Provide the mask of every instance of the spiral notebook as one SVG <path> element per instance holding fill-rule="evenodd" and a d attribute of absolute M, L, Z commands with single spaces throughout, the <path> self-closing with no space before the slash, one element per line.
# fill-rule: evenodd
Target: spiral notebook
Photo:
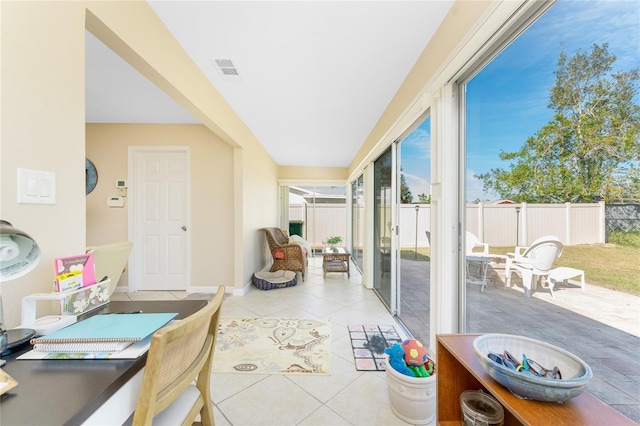
<path fill-rule="evenodd" d="M 121 351 L 133 344 L 141 341 L 171 321 L 178 313 L 137 313 L 133 314 L 110 314 L 96 315 L 71 325 L 46 336 L 32 339 L 31 343 L 34 347 L 33 352 L 62 353 L 108 353 Z"/>

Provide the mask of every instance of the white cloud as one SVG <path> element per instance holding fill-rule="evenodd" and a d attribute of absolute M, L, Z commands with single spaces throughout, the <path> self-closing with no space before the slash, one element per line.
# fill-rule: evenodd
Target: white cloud
<path fill-rule="evenodd" d="M 417 201 L 417 196 L 422 193 L 428 196 L 430 195 L 431 188 L 430 187 L 430 182 L 426 179 L 422 177 L 416 175 L 410 174 L 403 172 L 402 174 L 405 176 L 406 182 L 410 189 L 414 199 L 414 201 Z"/>
<path fill-rule="evenodd" d="M 499 196 L 493 192 L 485 193 L 483 187 L 483 182 L 475 177 L 477 173 L 470 169 L 467 169 L 466 188 L 466 197 L 467 202 L 472 202 L 476 200 L 482 201 L 499 199 Z"/>
<path fill-rule="evenodd" d="M 417 128 L 402 140 L 401 149 L 406 149 L 408 152 L 415 153 L 417 158 L 430 158 L 430 144 L 431 140 L 430 135 L 430 131 L 421 127 Z"/>

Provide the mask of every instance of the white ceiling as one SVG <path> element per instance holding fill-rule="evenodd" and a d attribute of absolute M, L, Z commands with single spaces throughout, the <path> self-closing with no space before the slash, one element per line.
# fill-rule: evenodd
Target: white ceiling
<path fill-rule="evenodd" d="M 348 166 L 452 5 L 453 0 L 407 1 L 152 1 L 148 3 L 189 55 L 264 146 L 279 165 L 333 167 Z M 194 118 L 93 36 L 87 32 L 86 95 L 86 121 L 122 123 L 196 123 Z M 213 63 L 214 58 L 231 59 L 240 75 L 234 77 L 224 76 Z"/>

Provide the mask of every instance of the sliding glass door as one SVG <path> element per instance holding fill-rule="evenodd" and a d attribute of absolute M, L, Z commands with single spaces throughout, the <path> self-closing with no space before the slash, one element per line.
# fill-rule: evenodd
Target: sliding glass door
<path fill-rule="evenodd" d="M 365 212 L 364 197 L 364 176 L 360 175 L 351 185 L 352 209 L 351 250 L 352 258 L 358 269 L 362 272 L 364 265 L 363 261 L 364 255 L 364 229 L 365 223 L 364 216 Z"/>
<path fill-rule="evenodd" d="M 397 314 L 395 269 L 396 261 L 394 235 L 396 221 L 394 211 L 396 207 L 395 199 L 396 199 L 395 157 L 396 144 L 392 144 L 374 163 L 374 257 L 374 289 L 382 300 L 387 306 L 392 314 Z"/>

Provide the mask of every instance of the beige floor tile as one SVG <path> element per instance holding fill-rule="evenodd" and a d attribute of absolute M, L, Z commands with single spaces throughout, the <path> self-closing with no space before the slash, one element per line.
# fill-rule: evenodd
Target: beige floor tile
<path fill-rule="evenodd" d="M 319 408 L 322 404 L 316 399 L 296 385 L 286 377 L 279 375 L 273 375 L 247 388 L 241 393 L 235 395 L 217 404 L 219 408 L 233 425 L 282 425 L 295 425 L 299 423 Z"/>
<path fill-rule="evenodd" d="M 339 339 L 332 341 L 332 354 L 338 356 L 352 364 L 352 367 L 355 371 L 355 363 L 353 354 L 353 350 L 351 344 L 351 340 L 347 334 Z"/>
<path fill-rule="evenodd" d="M 222 305 L 221 312 L 221 316 L 228 317 L 248 317 L 256 315 L 254 312 L 229 300 L 230 301 L 225 300 Z"/>
<path fill-rule="evenodd" d="M 406 425 L 406 423 L 392 413 L 391 409 L 386 382 L 384 374 L 379 374 L 367 372 L 363 374 L 347 386 L 340 392 L 325 404 L 328 407 L 334 411 L 353 425 L 384 425 L 388 426 L 397 425 Z"/>
<path fill-rule="evenodd" d="M 252 312 L 256 315 L 266 317 L 271 316 L 280 311 L 291 308 L 292 306 L 281 298 L 279 299 L 266 295 L 262 298 L 255 297 L 254 295 L 248 296 L 242 296 L 234 297 L 233 300 L 236 304 Z"/>
<path fill-rule="evenodd" d="M 301 309 L 298 307 L 291 307 L 293 308 L 286 309 L 278 312 L 274 312 L 271 316 L 286 318 L 311 318 L 315 319 L 320 318 L 329 318 L 331 315 L 323 316 L 319 316 Z"/>
<path fill-rule="evenodd" d="M 332 321 L 332 341 L 334 341 L 342 338 L 346 336 L 349 336 L 348 327 L 347 327 L 342 324 L 337 323 L 334 321 Z M 331 315 L 328 316 L 331 317 Z"/>
<path fill-rule="evenodd" d="M 214 421 L 216 426 L 232 426 L 230 422 L 226 419 L 221 411 L 215 406 L 214 407 Z"/>
<path fill-rule="evenodd" d="M 350 423 L 333 411 L 325 406 L 322 406 L 301 422 L 297 426 L 345 426 L 350 425 Z"/>
<path fill-rule="evenodd" d="M 213 401 L 217 404 L 231 397 L 261 381 L 266 379 L 269 375 L 247 374 L 227 374 L 215 373 L 211 375 L 211 388 Z"/>
<path fill-rule="evenodd" d="M 126 292 L 115 292 L 110 296 L 110 300 L 113 301 L 129 301 L 131 300 Z"/>
<path fill-rule="evenodd" d="M 340 324 L 346 326 L 353 324 L 370 324 L 374 323 L 373 321 L 380 315 L 372 314 L 360 311 L 345 307 L 335 312 L 331 313 L 331 318 L 336 324 Z"/>
<path fill-rule="evenodd" d="M 362 374 L 362 373 L 355 370 L 353 363 L 349 363 L 337 355 L 331 355 L 331 375 L 325 376 L 314 376 L 294 375 L 288 376 L 289 379 L 305 390 L 323 403 L 327 401 Z"/>
<path fill-rule="evenodd" d="M 315 300 L 305 304 L 298 307 L 317 316 L 330 316 L 332 312 L 342 309 L 344 305 L 328 301 L 321 298 L 316 298 Z"/>

